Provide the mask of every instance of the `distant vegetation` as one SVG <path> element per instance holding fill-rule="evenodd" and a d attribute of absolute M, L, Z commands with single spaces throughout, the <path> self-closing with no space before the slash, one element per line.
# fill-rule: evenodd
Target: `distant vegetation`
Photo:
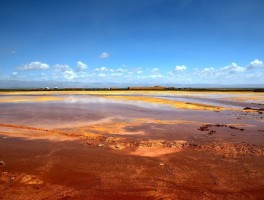
<path fill-rule="evenodd" d="M 152 86 L 148 87 L 142 86 L 144 87 L 138 87 L 114 88 L 56 88 L 58 87 L 52 88 L 47 88 L 49 87 L 44 88 L 24 89 L 0 89 L 0 92 L 4 92 L 21 91 L 107 91 L 120 91 L 120 90 L 124 91 L 128 90 L 139 91 L 145 90 L 148 91 L 166 91 L 170 90 L 175 91 L 195 91 L 199 92 L 208 91 L 213 91 L 232 92 L 237 92 L 241 91 L 241 92 L 245 91 L 254 92 L 264 92 L 264 88 L 182 88 L 172 87 L 156 86 Z"/>

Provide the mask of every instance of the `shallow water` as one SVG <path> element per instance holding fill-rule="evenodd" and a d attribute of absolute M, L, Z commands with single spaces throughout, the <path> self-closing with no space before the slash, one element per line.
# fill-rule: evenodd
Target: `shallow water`
<path fill-rule="evenodd" d="M 185 135 L 200 135 L 201 132 L 197 131 L 199 124 L 239 124 L 243 126 L 255 126 L 255 131 L 262 130 L 263 122 L 263 118 L 261 114 L 247 114 L 243 117 L 243 112 L 235 111 L 223 111 L 219 112 L 199 110 L 194 110 L 178 109 L 165 104 L 159 104 L 144 102 L 139 100 L 135 101 L 106 98 L 101 96 L 89 95 L 59 95 L 60 99 L 40 101 L 37 100 L 35 96 L 16 96 L 14 102 L 0 102 L 0 120 L 1 124 L 16 124 L 50 129 L 57 128 L 67 128 L 72 127 L 87 126 L 91 124 L 103 124 L 107 122 L 125 122 L 130 126 L 129 122 L 141 119 L 141 122 L 129 128 L 124 129 L 124 131 L 130 131 L 132 136 L 134 131 L 140 130 L 146 133 L 144 137 L 173 138 Z M 188 96 L 166 96 L 156 95 L 155 97 L 179 101 L 231 107 L 239 108 L 243 109 L 249 103 L 208 98 L 205 94 L 200 98 Z M 163 126 L 159 123 L 169 123 L 162 120 L 177 121 L 177 123 Z M 158 124 L 160 130 L 157 128 L 153 129 L 152 126 L 156 124 L 150 120 L 161 120 Z M 8 96 L 2 96 L 1 99 L 9 99 L 14 97 Z M 37 97 L 43 97 L 48 98 L 53 96 L 44 96 L 38 95 Z M 188 121 L 183 123 L 178 124 L 179 121 Z M 229 132 L 232 130 L 224 130 Z"/>
<path fill-rule="evenodd" d="M 237 104 L 235 102 L 225 101 L 217 99 L 201 98 L 193 97 L 189 98 L 191 97 L 166 97 L 162 96 L 158 98 L 161 98 L 171 100 L 179 101 L 183 101 L 189 103 L 194 103 L 210 105 L 215 106 L 221 106 L 233 108 L 243 108 L 244 106 L 240 104 L 235 105 L 233 104 Z"/>
<path fill-rule="evenodd" d="M 151 103 L 140 101 L 118 100 L 91 95 L 58 95 L 61 99 L 49 101 L 36 101 L 35 96 L 16 96 L 17 100 L 10 103 L 4 102 L 0 103 L 0 119 L 1 123 L 7 123 L 22 124 L 43 127 L 61 127 L 88 123 L 93 121 L 100 120 L 111 117 L 114 118 L 121 118 L 126 121 L 127 120 L 137 118 L 155 119 L 164 120 L 182 120 L 197 121 L 207 123 L 234 123 L 257 124 L 260 122 L 250 119 L 245 120 L 243 119 L 238 120 L 235 115 L 239 115 L 239 113 L 234 114 L 234 112 L 228 111 L 216 112 L 210 111 L 177 109 L 168 105 Z M 216 99 L 210 99 L 205 95 L 201 98 L 188 97 L 184 96 L 178 97 L 172 97 L 157 95 L 155 97 L 163 98 L 173 100 L 177 100 L 196 103 L 200 103 L 214 105 L 222 105 L 232 107 L 242 108 L 248 104 L 232 101 L 224 101 Z M 10 96 L 2 96 L 2 98 L 10 98 Z"/>

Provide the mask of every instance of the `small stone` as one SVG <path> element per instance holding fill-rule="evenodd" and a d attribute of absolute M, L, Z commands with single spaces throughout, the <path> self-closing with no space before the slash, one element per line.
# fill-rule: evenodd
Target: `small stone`
<path fill-rule="evenodd" d="M 160 166 L 164 166 L 166 164 L 162 163 L 159 163 Z"/>
<path fill-rule="evenodd" d="M 104 144 L 99 144 L 96 146 L 100 147 L 104 146 Z"/>
<path fill-rule="evenodd" d="M 212 135 L 217 132 L 213 130 L 210 130 L 208 133 L 208 135 Z"/>
<path fill-rule="evenodd" d="M 11 180 L 15 180 L 15 177 L 13 176 L 9 179 Z"/>
<path fill-rule="evenodd" d="M 115 144 L 115 148 L 120 148 L 120 146 L 116 145 Z"/>
<path fill-rule="evenodd" d="M 6 165 L 5 164 L 5 162 L 4 161 L 0 161 L 0 166 Z"/>

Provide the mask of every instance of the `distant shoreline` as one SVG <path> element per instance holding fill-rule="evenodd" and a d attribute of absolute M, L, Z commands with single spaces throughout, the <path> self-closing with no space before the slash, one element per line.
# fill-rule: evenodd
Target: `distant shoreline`
<path fill-rule="evenodd" d="M 162 88 L 150 87 L 129 87 L 127 88 L 60 88 L 56 89 L 52 88 L 48 89 L 43 88 L 29 89 L 0 89 L 0 92 L 23 92 L 27 91 L 28 92 L 33 91 L 31 92 L 40 91 L 185 91 L 204 92 L 264 92 L 264 88 L 178 88 L 166 87 Z"/>

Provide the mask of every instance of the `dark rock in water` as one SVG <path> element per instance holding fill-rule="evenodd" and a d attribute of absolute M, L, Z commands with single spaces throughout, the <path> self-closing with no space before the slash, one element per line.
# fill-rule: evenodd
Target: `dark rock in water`
<path fill-rule="evenodd" d="M 198 129 L 198 130 L 203 131 L 208 131 L 210 130 L 206 127 L 201 127 L 199 128 Z"/>
<path fill-rule="evenodd" d="M 198 130 L 203 131 L 209 131 L 209 127 L 210 127 L 214 126 L 211 124 L 207 124 L 205 125 L 204 125 L 199 128 L 198 129 Z"/>
<path fill-rule="evenodd" d="M 262 114 L 262 111 L 264 111 L 264 108 L 259 108 L 259 109 L 247 107 L 246 107 L 242 110 L 252 110 L 256 111 L 260 114 Z"/>
<path fill-rule="evenodd" d="M 233 129 L 242 131 L 246 130 L 244 128 L 240 128 L 233 126 L 229 126 L 230 129 Z"/>
<path fill-rule="evenodd" d="M 217 132 L 213 130 L 209 130 L 211 131 L 207 134 L 211 135 Z"/>
<path fill-rule="evenodd" d="M 216 124 L 213 126 L 220 127 L 226 127 L 226 125 L 220 124 Z"/>
<path fill-rule="evenodd" d="M 247 107 L 246 107 L 242 110 L 251 110 L 253 108 Z"/>

